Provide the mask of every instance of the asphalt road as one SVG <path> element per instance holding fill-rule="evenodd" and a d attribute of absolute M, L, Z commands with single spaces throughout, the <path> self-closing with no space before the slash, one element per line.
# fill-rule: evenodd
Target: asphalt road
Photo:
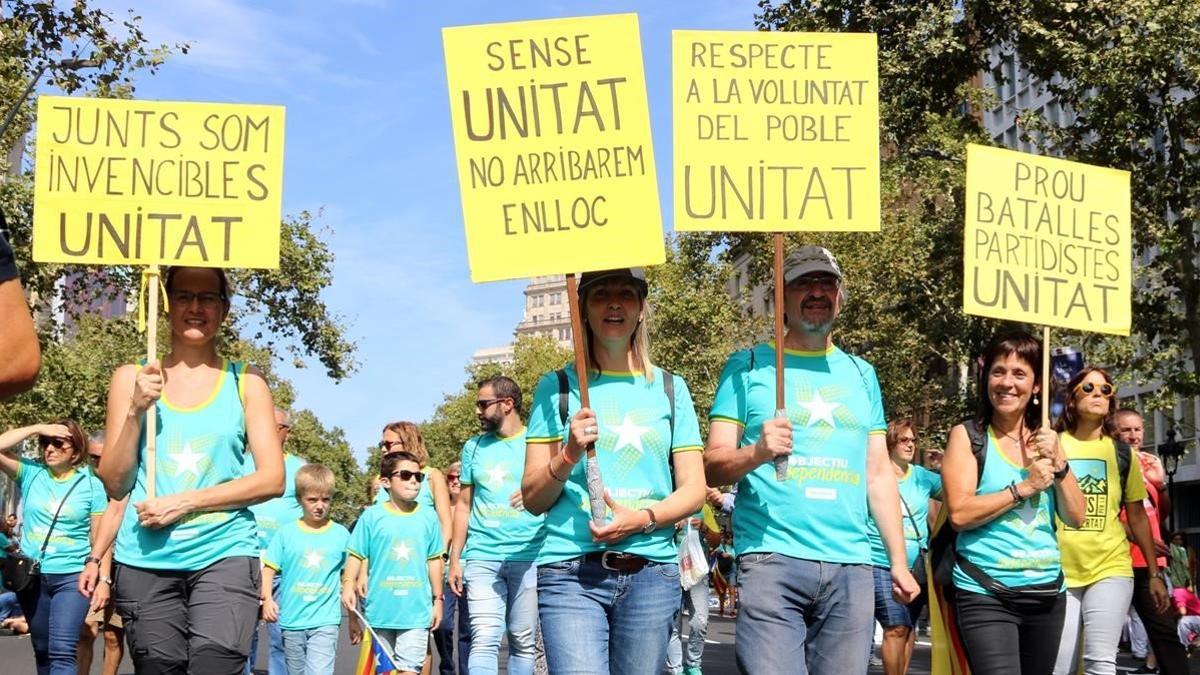
<path fill-rule="evenodd" d="M 714 616 L 711 620 L 703 667 L 704 675 L 728 675 L 736 672 L 733 647 L 734 639 L 734 623 L 731 619 Z M 33 653 L 27 636 L 0 636 L 0 672 L 15 675 L 35 672 Z M 343 639 L 339 644 L 335 675 L 353 675 L 358 653 L 358 647 L 350 645 L 348 635 L 344 630 Z M 909 673 L 913 675 L 929 675 L 929 653 L 928 638 L 920 636 Z M 1118 672 L 1130 672 L 1138 666 L 1128 654 L 1123 654 L 1119 659 Z M 260 646 L 259 669 L 255 672 L 266 673 L 265 631 Z M 120 675 L 133 674 L 133 668 L 126 657 L 119 670 Z M 1200 675 L 1200 657 L 1192 660 L 1191 674 Z M 98 652 L 91 672 L 97 675 L 101 672 Z M 870 670 L 871 675 L 881 674 L 883 669 L 873 666 Z M 102 642 L 97 641 L 98 650 Z"/>

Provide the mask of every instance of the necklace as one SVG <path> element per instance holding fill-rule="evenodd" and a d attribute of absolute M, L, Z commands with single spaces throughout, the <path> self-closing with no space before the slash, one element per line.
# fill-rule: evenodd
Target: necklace
<path fill-rule="evenodd" d="M 1010 434 L 1012 433 L 1001 432 L 1002 436 L 1009 438 L 1017 444 L 1018 448 L 1024 448 L 1025 444 L 1025 439 L 1026 437 L 1023 432 L 1025 431 L 1023 426 L 1018 430 L 1017 435 Z"/>

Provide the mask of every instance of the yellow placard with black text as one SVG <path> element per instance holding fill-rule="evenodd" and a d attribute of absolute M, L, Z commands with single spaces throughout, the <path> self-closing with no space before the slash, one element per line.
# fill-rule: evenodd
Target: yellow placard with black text
<path fill-rule="evenodd" d="M 1130 173 L 1124 171 L 985 146 L 968 145 L 964 243 L 964 311 L 971 314 L 1093 332 L 1128 335 L 1131 327 L 1131 285 L 1132 269 Z"/>
<path fill-rule="evenodd" d="M 40 96 L 37 107 L 33 241 L 34 261 L 115 265 L 168 264 L 231 268 L 278 268 L 284 135 L 284 107 L 275 106 Z"/>
<path fill-rule="evenodd" d="M 638 20 L 635 14 L 611 15 L 444 28 L 443 39 L 455 147 L 471 278 L 478 282 L 662 263 L 665 256 Z"/>
<path fill-rule="evenodd" d="M 877 231 L 880 227 L 878 72 L 876 35 L 862 34 L 673 30 L 674 220 L 677 231 Z"/>

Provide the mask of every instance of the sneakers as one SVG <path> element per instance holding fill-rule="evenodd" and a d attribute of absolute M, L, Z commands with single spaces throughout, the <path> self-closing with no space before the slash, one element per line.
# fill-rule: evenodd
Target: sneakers
<path fill-rule="evenodd" d="M 1137 669 L 1131 672 L 1131 675 L 1147 675 L 1156 674 L 1160 671 L 1155 667 L 1149 667 L 1144 664 Z"/>
<path fill-rule="evenodd" d="M 683 675 L 702 675 L 702 671 L 700 667 L 693 666 L 689 666 L 684 669 Z"/>

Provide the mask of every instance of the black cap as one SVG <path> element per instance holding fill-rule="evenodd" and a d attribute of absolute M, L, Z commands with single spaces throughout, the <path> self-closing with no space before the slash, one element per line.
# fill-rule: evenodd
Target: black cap
<path fill-rule="evenodd" d="M 608 270 L 585 272 L 579 277 L 578 292 L 580 298 L 584 297 L 588 288 L 600 282 L 612 279 L 623 279 L 631 282 L 639 291 L 642 297 L 646 297 L 648 293 L 648 287 L 643 268 L 637 267 L 633 268 L 620 268 Z"/>

